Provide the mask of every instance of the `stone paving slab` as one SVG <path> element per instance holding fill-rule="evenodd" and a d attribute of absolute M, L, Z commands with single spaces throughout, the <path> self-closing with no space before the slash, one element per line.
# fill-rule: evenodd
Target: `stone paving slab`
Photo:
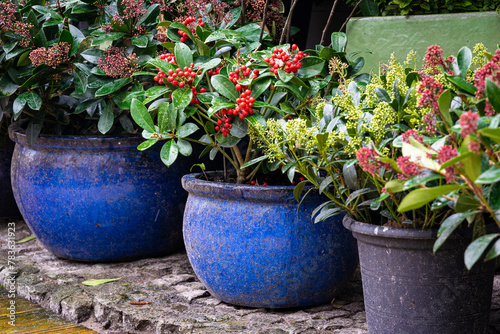
<path fill-rule="evenodd" d="M 329 304 L 309 308 L 281 310 L 255 309 L 228 305 L 212 297 L 195 275 L 185 253 L 118 264 L 88 264 L 59 259 L 44 249 L 38 241 L 34 240 L 16 245 L 17 254 L 14 261 L 17 273 L 16 282 L 18 295 L 75 323 L 79 323 L 100 333 L 113 334 L 138 333 L 248 333 L 270 334 L 297 333 L 367 334 L 360 276 L 358 271 L 343 292 Z M 8 288 L 9 270 L 7 263 L 7 225 L 0 223 L 0 284 Z M 495 277 L 492 311 L 490 318 L 490 333 L 500 333 L 500 274 Z M 92 287 L 81 284 L 85 279 L 117 278 L 121 280 Z M 32 234 L 23 222 L 17 221 L 16 226 L 16 241 Z"/>

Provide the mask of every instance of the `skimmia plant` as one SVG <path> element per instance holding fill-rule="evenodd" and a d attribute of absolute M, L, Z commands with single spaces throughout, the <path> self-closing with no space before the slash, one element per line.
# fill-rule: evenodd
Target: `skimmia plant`
<path fill-rule="evenodd" d="M 255 183 L 257 173 L 276 171 L 283 166 L 274 159 L 269 159 L 260 149 L 252 134 L 269 119 L 294 119 L 308 116 L 316 110 L 315 105 L 318 100 L 330 94 L 331 90 L 338 85 L 338 78 L 328 73 L 328 62 L 335 57 L 341 57 L 346 64 L 345 75 L 350 77 L 355 75 L 363 65 L 362 57 L 348 62 L 346 54 L 342 51 L 345 45 L 345 34 L 333 34 L 333 48 L 320 48 L 316 50 L 300 51 L 296 45 L 284 45 L 258 50 L 260 29 L 258 25 L 250 24 L 231 31 L 223 30 L 212 31 L 198 26 L 195 34 L 187 27 L 180 23 L 171 23 L 169 29 L 184 31 L 189 39 L 173 43 L 172 52 L 149 62 L 156 70 L 154 80 L 159 84 L 143 93 L 132 94 L 132 117 L 144 129 L 143 136 L 147 139 L 138 149 L 146 149 L 161 140 L 166 141 L 160 153 L 166 165 L 174 163 L 178 154 L 189 155 L 193 152 L 190 142 L 207 146 L 201 154 L 208 154 L 212 160 L 219 153 L 231 164 L 236 174 L 234 180 L 238 183 Z M 293 169 L 287 171 L 293 181 Z"/>
<path fill-rule="evenodd" d="M 134 125 L 128 114 L 130 103 L 122 101 L 127 91 L 143 90 L 142 81 L 144 77 L 136 73 L 139 67 L 156 55 L 158 43 L 154 38 L 160 12 L 159 5 L 141 0 L 48 2 L 32 0 L 23 2 L 2 2 L 0 9 L 0 33 L 2 48 L 0 55 L 0 65 L 2 69 L 0 92 L 3 96 L 10 96 L 13 103 L 13 118 L 18 119 L 28 119 L 27 132 L 28 143 L 33 143 L 41 131 L 54 134 L 88 134 L 105 133 L 118 134 L 124 131 L 134 132 Z"/>
<path fill-rule="evenodd" d="M 467 266 L 471 267 L 491 244 L 496 243 L 486 257 L 490 259 L 497 256 L 500 248 L 499 234 L 484 235 L 486 222 L 498 222 L 498 191 L 500 176 L 498 164 L 499 144 L 499 122 L 500 74 L 499 67 L 500 51 L 490 55 L 481 45 L 475 48 L 476 58 L 468 48 L 462 48 L 455 57 L 444 58 L 439 46 L 430 46 L 425 57 L 423 70 L 405 67 L 392 58 L 381 75 L 374 75 L 368 82 L 342 81 L 329 103 L 318 105 L 315 117 L 292 120 L 267 120 L 267 126 L 261 128 L 259 136 L 261 145 L 267 154 L 277 159 L 288 168 L 294 168 L 330 199 L 315 211 L 317 221 L 345 211 L 359 220 L 387 226 L 406 228 L 422 228 L 439 227 L 436 251 L 457 226 L 465 225 L 474 226 L 474 241 L 468 249 L 465 259 Z M 344 65 L 336 64 L 332 69 L 341 78 Z M 410 54 L 405 64 L 414 64 L 414 54 Z M 298 184 L 297 193 L 301 192 L 304 184 Z"/>

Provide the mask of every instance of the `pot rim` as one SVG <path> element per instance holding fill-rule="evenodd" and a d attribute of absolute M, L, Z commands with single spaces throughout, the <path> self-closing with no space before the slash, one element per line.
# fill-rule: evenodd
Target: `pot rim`
<path fill-rule="evenodd" d="M 139 135 L 111 136 L 98 136 L 94 135 L 90 136 L 80 135 L 52 135 L 42 134 L 36 140 L 31 147 L 28 145 L 26 137 L 26 131 L 23 127 L 23 121 L 17 121 L 9 126 L 9 136 L 11 140 L 20 145 L 32 148 L 57 149 L 68 149 L 68 148 L 85 150 L 88 149 L 111 148 L 128 148 L 137 147 L 144 139 Z"/>
<path fill-rule="evenodd" d="M 233 200 L 248 200 L 283 203 L 285 202 L 299 204 L 294 197 L 293 193 L 295 186 L 275 186 L 271 185 L 267 186 L 239 184 L 226 182 L 206 181 L 197 177 L 205 175 L 202 173 L 191 173 L 183 176 L 181 180 L 183 188 L 191 194 L 203 197 L 215 197 Z M 311 194 L 301 198 L 302 202 L 317 201 L 318 197 L 323 197 L 317 193 Z M 208 175 L 222 174 L 222 171 L 214 171 L 205 173 Z M 328 199 L 324 197 L 325 202 Z"/>

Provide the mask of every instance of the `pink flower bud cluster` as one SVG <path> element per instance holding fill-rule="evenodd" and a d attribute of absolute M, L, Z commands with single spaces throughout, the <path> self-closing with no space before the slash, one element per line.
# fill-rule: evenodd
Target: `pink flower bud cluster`
<path fill-rule="evenodd" d="M 495 53 L 491 60 L 475 73 L 474 80 L 474 84 L 477 89 L 476 96 L 478 98 L 483 98 L 485 89 L 486 82 L 486 78 L 488 78 L 500 86 L 500 48 Z M 491 116 L 495 113 L 489 101 L 486 101 L 485 112 L 486 116 Z"/>
<path fill-rule="evenodd" d="M 443 145 L 438 152 L 439 153 L 435 156 L 439 164 L 442 164 L 457 156 L 457 152 L 456 149 L 449 145 Z M 452 182 L 453 178 L 454 178 L 455 170 L 453 166 L 450 166 L 445 169 L 446 180 L 448 183 Z"/>
<path fill-rule="evenodd" d="M 433 111 L 437 113 L 439 112 L 439 108 L 438 99 L 440 95 L 444 90 L 442 83 L 441 83 L 432 76 L 426 75 L 428 76 L 423 76 L 420 82 L 417 87 L 417 93 L 421 95 L 417 102 L 417 107 L 421 108 L 424 107 L 432 107 Z"/>
<path fill-rule="evenodd" d="M 459 123 L 459 124 L 461 128 L 461 136 L 464 138 L 468 135 L 476 132 L 477 124 L 479 117 L 480 116 L 476 113 L 471 111 L 469 111 L 464 113 L 460 116 Z"/>
<path fill-rule="evenodd" d="M 135 62 L 139 59 L 135 54 L 128 54 L 125 47 L 122 48 L 110 46 L 112 47 L 107 48 L 104 54 L 103 58 L 99 59 L 98 63 L 98 67 L 102 70 L 109 76 L 115 78 L 127 78 L 132 76 L 139 68 Z"/>
<path fill-rule="evenodd" d="M 425 132 L 430 135 L 432 135 L 436 133 L 437 131 L 436 125 L 437 123 L 436 114 L 433 112 L 426 114 L 423 119 L 424 124 L 426 125 L 425 128 Z"/>
<path fill-rule="evenodd" d="M 411 161 L 410 162 L 410 157 L 406 156 L 400 156 L 397 160 L 398 167 L 401 169 L 402 173 L 398 173 L 398 178 L 401 179 L 406 180 L 413 176 L 419 175 L 421 172 L 421 168 L 416 164 Z"/>
<path fill-rule="evenodd" d="M 8 1 L 0 3 L 0 31 L 3 32 L 10 31 L 14 29 L 15 18 L 16 8 L 15 4 L 12 3 Z"/>
<path fill-rule="evenodd" d="M 146 12 L 146 11 L 144 7 L 144 0 L 122 0 L 122 4 L 124 7 L 123 13 L 124 11 L 123 19 L 140 19 Z"/>
<path fill-rule="evenodd" d="M 357 151 L 356 156 L 360 165 L 364 172 L 366 172 L 373 176 L 377 174 L 378 169 L 384 167 L 389 170 L 391 165 L 383 163 L 377 159 L 379 157 L 377 153 L 371 148 L 367 147 L 362 147 Z"/>
<path fill-rule="evenodd" d="M 427 68 L 431 68 L 434 70 L 434 74 L 438 74 L 439 70 L 437 68 L 440 64 L 448 73 L 448 74 L 452 75 L 455 73 L 451 69 L 451 65 L 454 61 L 454 58 L 451 56 L 445 59 L 442 57 L 443 51 L 439 45 L 432 45 L 427 48 L 427 52 L 424 58 L 425 66 Z"/>
<path fill-rule="evenodd" d="M 69 52 L 71 48 L 70 44 L 66 42 L 60 42 L 54 44 L 49 48 L 41 47 L 34 50 L 30 53 L 29 57 L 34 67 L 44 64 L 54 68 L 61 64 L 70 61 Z"/>
<path fill-rule="evenodd" d="M 423 142 L 423 135 L 419 135 L 417 131 L 414 129 L 410 129 L 403 133 L 402 134 L 402 138 L 403 142 L 409 143 L 409 138 L 412 137 L 416 140 L 421 143 Z"/>

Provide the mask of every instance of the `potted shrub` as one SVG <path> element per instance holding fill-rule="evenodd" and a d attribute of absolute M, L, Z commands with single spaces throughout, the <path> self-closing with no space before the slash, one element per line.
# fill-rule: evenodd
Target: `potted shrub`
<path fill-rule="evenodd" d="M 349 38 L 348 51 L 367 51 L 365 55 L 366 64 L 365 69 L 377 72 L 380 63 L 386 61 L 393 51 L 400 60 L 411 50 L 415 50 L 420 55 L 424 54 L 427 46 L 435 44 L 440 45 L 447 54 L 454 52 L 464 45 L 471 49 L 477 43 L 482 43 L 491 50 L 496 48 L 499 40 L 500 18 L 495 10 L 499 8 L 500 2 L 496 0 L 462 1 L 403 1 L 381 0 L 364 0 L 360 6 L 363 17 L 349 19 L 346 29 Z M 358 1 L 347 1 L 353 5 Z M 373 40 L 379 41 L 374 45 Z"/>
<path fill-rule="evenodd" d="M 57 256 L 80 261 L 115 261 L 164 254 L 182 247 L 181 223 L 183 207 L 186 196 L 179 185 L 183 167 L 166 170 L 155 152 L 138 152 L 135 148 L 141 140 L 129 115 L 130 101 L 126 101 L 125 95 L 145 89 L 141 83 L 146 77 L 138 72 L 139 66 L 156 55 L 158 44 L 154 37 L 160 11 L 159 5 L 136 1 L 100 1 L 91 3 L 72 2 L 51 4 L 43 2 L 19 4 L 9 11 L 9 22 L 13 22 L 11 30 L 1 33 L 8 70 L 2 77 L 5 87 L 13 87 L 13 118 L 21 121 L 10 126 L 10 136 L 16 143 L 12 166 L 12 183 L 15 197 L 24 218 L 40 242 Z"/>
<path fill-rule="evenodd" d="M 347 230 L 343 229 L 340 218 L 328 220 L 320 224 L 311 224 L 311 212 L 323 199 L 317 194 L 309 196 L 299 204 L 294 197 L 293 183 L 301 181 L 294 176 L 294 171 L 263 154 L 250 134 L 268 119 L 296 118 L 314 112 L 317 97 L 328 95 L 332 88 L 338 84 L 336 78 L 329 75 L 326 63 L 335 55 L 347 61 L 343 48 L 345 44 L 345 34 L 334 35 L 335 48 L 320 48 L 303 52 L 295 45 L 283 45 L 271 48 L 261 47 L 259 42 L 261 27 L 253 23 L 234 30 L 219 29 L 207 32 L 206 27 L 196 26 L 191 30 L 181 24 L 167 22 L 169 35 L 182 31 L 185 38 L 172 44 L 171 53 L 148 62 L 157 69 L 155 80 L 161 85 L 150 89 L 162 89 L 155 102 L 151 99 L 143 101 L 132 100 L 131 111 L 135 121 L 144 128 L 143 135 L 146 140 L 138 149 L 145 149 L 159 141 L 164 141 L 161 153 L 163 161 L 172 167 L 178 156 L 191 154 L 190 143 L 200 143 L 206 145 L 204 152 L 214 159 L 217 155 L 225 161 L 225 170 L 214 173 L 202 173 L 184 176 L 182 182 L 189 195 L 184 216 L 184 238 L 187 254 L 195 272 L 213 296 L 229 303 L 246 306 L 275 308 L 306 306 L 330 301 L 350 278 L 357 265 L 355 243 Z M 353 77 L 362 66 L 362 58 L 349 62 L 348 75 Z M 287 178 L 279 170 L 287 171 Z M 194 134 L 201 129 L 202 135 Z"/>
<path fill-rule="evenodd" d="M 368 328 L 371 333 L 486 333 L 491 299 L 494 263 L 479 261 L 490 244 L 498 240 L 498 233 L 485 233 L 496 225 L 496 159 L 498 124 L 498 70 L 499 50 L 494 56 L 484 51 L 474 59 L 469 49 L 461 48 L 456 59 L 442 57 L 442 51 L 437 45 L 428 48 L 424 70 L 406 69 L 393 57 L 381 75 L 374 75 L 366 86 L 347 81 L 323 110 L 323 117 L 316 128 L 317 138 L 325 136 L 333 142 L 319 145 L 305 155 L 291 161 L 298 171 L 321 190 L 331 183 L 352 190 L 343 196 L 328 195 L 330 200 L 316 210 L 318 220 L 342 212 L 335 204 L 344 198 L 356 204 L 346 206 L 345 226 L 352 231 L 358 242 Z M 266 142 L 273 156 L 279 157 L 283 150 L 277 150 Z M 486 259 L 495 258 L 497 251 L 495 246 L 486 255 Z M 475 71 L 469 70 L 472 62 L 483 65 Z M 280 140 L 292 148 L 297 143 Z"/>

